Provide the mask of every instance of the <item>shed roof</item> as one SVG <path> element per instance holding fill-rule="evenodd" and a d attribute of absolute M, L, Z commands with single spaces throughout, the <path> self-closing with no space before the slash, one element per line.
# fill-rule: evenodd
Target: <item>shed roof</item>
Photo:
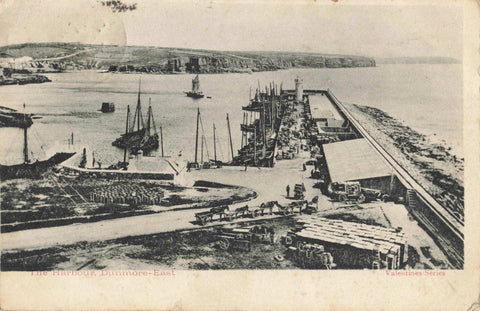
<path fill-rule="evenodd" d="M 362 139 L 357 139 L 338 142 L 323 145 L 324 152 L 332 183 L 333 182 L 340 182 L 365 179 L 379 177 L 390 176 L 392 172 L 363 137 Z"/>

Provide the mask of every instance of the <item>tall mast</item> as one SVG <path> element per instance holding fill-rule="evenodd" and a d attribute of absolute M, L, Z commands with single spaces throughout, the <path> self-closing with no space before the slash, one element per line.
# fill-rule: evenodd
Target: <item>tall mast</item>
<path fill-rule="evenodd" d="M 253 140 L 254 148 L 254 164 L 255 166 L 257 161 L 256 160 L 257 153 L 256 150 L 256 135 L 257 131 L 256 130 L 256 125 L 254 128 L 254 142 Z"/>
<path fill-rule="evenodd" d="M 198 136 L 199 124 L 200 112 L 198 107 L 197 110 L 197 118 L 196 129 L 196 133 L 195 150 L 195 163 L 199 163 L 197 161 L 198 143 Z"/>
<path fill-rule="evenodd" d="M 232 160 L 233 161 L 234 154 L 233 153 L 233 146 L 232 142 L 230 126 L 229 117 L 228 112 L 226 116 L 226 117 L 228 129 L 229 135 L 230 145 Z"/>
<path fill-rule="evenodd" d="M 24 163 L 28 163 L 29 161 L 28 154 L 28 150 L 27 133 L 26 118 L 26 114 L 25 103 L 23 104 L 24 110 L 24 146 L 23 150 L 24 154 Z"/>
<path fill-rule="evenodd" d="M 147 126 L 146 135 L 150 136 L 151 121 L 152 113 L 151 102 L 151 98 L 149 98 L 149 104 L 148 113 Z"/>
<path fill-rule="evenodd" d="M 201 161 L 199 162 L 203 163 L 203 151 L 204 147 L 203 149 L 204 143 L 204 136 L 202 133 L 201 146 Z"/>
<path fill-rule="evenodd" d="M 216 144 L 215 129 L 215 123 L 213 123 L 213 133 L 214 149 L 214 159 L 215 163 L 217 161 L 216 150 Z"/>
<path fill-rule="evenodd" d="M 265 115 L 266 111 L 265 106 L 265 102 L 262 102 L 262 114 L 261 112 L 262 118 L 262 133 L 263 139 L 262 144 L 263 142 L 262 153 L 262 157 L 265 158 L 266 154 L 266 123 L 265 125 L 266 121 Z"/>
<path fill-rule="evenodd" d="M 137 131 L 141 130 L 140 129 L 140 121 L 142 124 L 142 128 L 143 126 L 143 121 L 141 110 L 141 101 L 140 97 L 141 83 L 141 78 L 140 76 L 139 85 L 138 95 L 136 112 L 137 124 Z M 142 120 L 140 120 L 141 118 Z"/>
<path fill-rule="evenodd" d="M 131 106 L 127 105 L 127 111 L 126 126 L 125 133 L 127 134 L 129 130 L 129 126 L 130 112 L 130 107 Z M 127 157 L 127 148 L 125 145 L 124 152 L 124 165 L 127 161 L 126 162 Z"/>
<path fill-rule="evenodd" d="M 163 141 L 163 133 L 162 126 L 160 126 L 160 131 L 161 147 L 161 154 L 163 158 L 164 156 Z"/>
<path fill-rule="evenodd" d="M 131 106 L 127 105 L 127 111 L 126 126 L 125 133 L 127 134 L 129 131 L 130 111 L 130 107 Z"/>

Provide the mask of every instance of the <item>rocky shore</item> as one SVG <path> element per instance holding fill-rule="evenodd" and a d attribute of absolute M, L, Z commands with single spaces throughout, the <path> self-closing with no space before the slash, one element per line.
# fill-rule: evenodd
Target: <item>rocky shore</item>
<path fill-rule="evenodd" d="M 20 85 L 36 83 L 40 83 L 51 82 L 51 80 L 47 77 L 42 75 L 34 74 L 15 74 L 10 77 L 7 78 L 0 76 L 0 85 Z"/>
<path fill-rule="evenodd" d="M 293 68 L 330 68 L 353 67 L 376 67 L 375 59 L 367 57 L 352 55 L 338 55 L 318 53 L 280 52 L 267 52 L 222 51 L 158 47 L 130 46 L 98 45 L 88 45 L 77 43 L 32 43 L 0 47 L 0 54 L 11 55 L 10 63 L 15 59 L 26 58 L 30 61 L 24 63 L 25 68 L 34 72 L 57 72 L 73 70 L 103 70 L 111 72 L 132 73 L 174 74 L 179 73 L 248 73 L 262 71 L 270 71 Z"/>
<path fill-rule="evenodd" d="M 463 180 L 464 166 L 464 159 L 452 154 L 450 146 L 434 142 L 427 136 L 419 133 L 390 116 L 381 110 L 370 107 L 351 104 L 344 104 L 349 110 L 364 127 L 413 177 L 441 204 L 450 210 L 460 219 L 464 220 L 464 184 Z"/>

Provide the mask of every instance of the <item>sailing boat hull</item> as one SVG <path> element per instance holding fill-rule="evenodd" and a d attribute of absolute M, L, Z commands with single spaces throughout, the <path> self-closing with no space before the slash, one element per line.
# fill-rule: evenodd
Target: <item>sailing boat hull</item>
<path fill-rule="evenodd" d="M 125 148 L 129 149 L 132 153 L 136 153 L 140 150 L 146 151 L 150 151 L 158 149 L 159 145 L 159 138 L 157 134 L 151 135 L 149 136 L 145 134 L 146 129 L 141 129 L 141 130 L 124 134 L 113 142 L 112 141 L 112 145 L 121 148 Z"/>
<path fill-rule="evenodd" d="M 0 176 L 2 181 L 11 179 L 20 178 L 38 178 L 50 168 L 68 159 L 76 153 L 57 153 L 48 159 L 43 161 L 38 161 L 31 163 L 20 164 L 14 165 L 0 165 Z"/>
<path fill-rule="evenodd" d="M 205 95 L 202 93 L 192 92 L 188 91 L 190 92 L 185 92 L 188 98 L 189 97 L 196 99 L 203 98 Z"/>

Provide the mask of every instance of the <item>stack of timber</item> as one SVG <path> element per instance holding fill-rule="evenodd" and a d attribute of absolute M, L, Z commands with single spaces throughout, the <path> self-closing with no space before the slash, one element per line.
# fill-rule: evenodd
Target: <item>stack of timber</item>
<path fill-rule="evenodd" d="M 272 82 L 269 87 L 265 87 L 265 92 L 261 91 L 259 86 L 254 96 L 250 101 L 248 105 L 242 107 L 243 112 L 243 121 L 241 125 L 242 139 L 241 148 L 238 152 L 238 156 L 233 159 L 233 165 L 246 165 L 268 167 L 272 167 L 277 140 L 278 131 L 281 123 L 285 102 L 281 95 L 281 90 Z"/>
<path fill-rule="evenodd" d="M 318 216 L 302 217 L 298 222 L 301 229 L 295 233 L 298 240 L 302 240 L 310 243 L 318 243 L 324 246 L 334 257 L 339 267 L 349 268 L 396 269 L 402 268 L 407 263 L 408 255 L 408 245 L 403 232 L 400 229 L 388 228 L 324 218 Z"/>

